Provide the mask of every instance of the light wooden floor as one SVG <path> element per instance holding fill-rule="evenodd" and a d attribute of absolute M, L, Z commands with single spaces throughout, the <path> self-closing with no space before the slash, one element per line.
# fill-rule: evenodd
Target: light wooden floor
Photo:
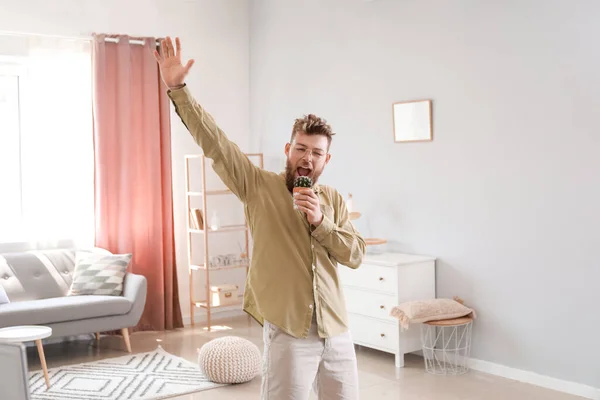
<path fill-rule="evenodd" d="M 423 360 L 415 356 L 407 357 L 405 368 L 395 369 L 393 356 L 365 348 L 357 348 L 361 399 L 372 400 L 400 399 L 405 400 L 567 400 L 575 400 L 580 398 L 521 383 L 473 371 L 461 376 L 444 377 L 427 374 L 423 367 Z M 131 343 L 133 352 L 144 352 L 153 350 L 159 345 L 169 352 L 192 361 L 197 360 L 197 350 L 205 343 L 213 338 L 226 335 L 233 335 L 247 338 L 262 348 L 262 331 L 259 325 L 244 316 L 216 322 L 231 329 L 207 333 L 200 327 L 183 329 L 166 333 L 144 332 L 131 334 Z M 91 335 L 79 340 L 44 345 L 48 368 L 126 355 L 124 342 L 120 337 L 102 336 L 98 345 Z M 187 400 L 208 399 L 212 400 L 259 399 L 260 389 L 260 376 L 250 383 L 226 387 L 172 398 L 176 400 Z M 28 347 L 28 359 L 30 371 L 40 369 L 39 359 L 35 347 Z"/>

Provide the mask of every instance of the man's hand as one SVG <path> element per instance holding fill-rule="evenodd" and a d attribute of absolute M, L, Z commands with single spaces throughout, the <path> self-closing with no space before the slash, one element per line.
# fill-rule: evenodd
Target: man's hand
<path fill-rule="evenodd" d="M 320 208 L 320 202 L 319 198 L 311 188 L 307 188 L 298 191 L 294 195 L 294 202 L 298 207 L 302 211 L 306 214 L 308 222 L 314 226 L 319 226 L 323 219 L 323 215 Z"/>
<path fill-rule="evenodd" d="M 159 64 L 161 76 L 166 86 L 170 89 L 182 86 L 189 71 L 194 63 L 193 59 L 189 60 L 184 67 L 181 60 L 181 45 L 178 36 L 176 39 L 176 50 L 173 46 L 171 38 L 167 36 L 166 40 L 161 41 L 161 54 L 156 50 L 154 50 L 154 56 Z"/>

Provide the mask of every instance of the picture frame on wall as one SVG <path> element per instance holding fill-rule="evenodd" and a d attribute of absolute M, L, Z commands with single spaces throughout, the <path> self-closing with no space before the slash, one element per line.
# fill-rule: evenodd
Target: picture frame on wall
<path fill-rule="evenodd" d="M 411 142 L 433 141 L 432 117 L 432 99 L 424 99 L 422 100 L 413 100 L 396 102 L 392 104 L 394 143 Z"/>

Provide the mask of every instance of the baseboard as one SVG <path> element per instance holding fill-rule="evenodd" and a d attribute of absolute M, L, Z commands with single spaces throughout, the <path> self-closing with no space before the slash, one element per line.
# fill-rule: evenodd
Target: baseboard
<path fill-rule="evenodd" d="M 211 320 L 220 320 L 226 318 L 231 318 L 246 315 L 238 306 L 233 306 L 231 307 L 225 307 L 217 309 L 212 311 L 211 316 Z M 198 311 L 194 314 L 195 324 L 196 326 L 200 325 L 205 324 L 207 320 L 205 311 Z M 189 315 L 183 317 L 183 322 L 185 327 L 191 326 L 191 319 Z"/>
<path fill-rule="evenodd" d="M 596 388 L 586 385 L 550 377 L 531 372 L 509 367 L 486 361 L 475 359 L 471 359 L 469 364 L 470 368 L 474 370 L 509 379 L 538 386 L 573 395 L 580 396 L 587 399 L 600 400 L 600 388 Z"/>

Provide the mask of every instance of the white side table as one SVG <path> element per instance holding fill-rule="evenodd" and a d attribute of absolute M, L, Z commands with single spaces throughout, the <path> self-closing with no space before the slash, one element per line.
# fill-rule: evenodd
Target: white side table
<path fill-rule="evenodd" d="M 50 384 L 47 367 L 42 343 L 42 339 L 50 337 L 52 334 L 52 328 L 44 326 L 14 326 L 0 329 L 0 342 L 19 343 L 34 341 L 36 343 L 43 371 L 47 387 L 50 388 Z"/>

